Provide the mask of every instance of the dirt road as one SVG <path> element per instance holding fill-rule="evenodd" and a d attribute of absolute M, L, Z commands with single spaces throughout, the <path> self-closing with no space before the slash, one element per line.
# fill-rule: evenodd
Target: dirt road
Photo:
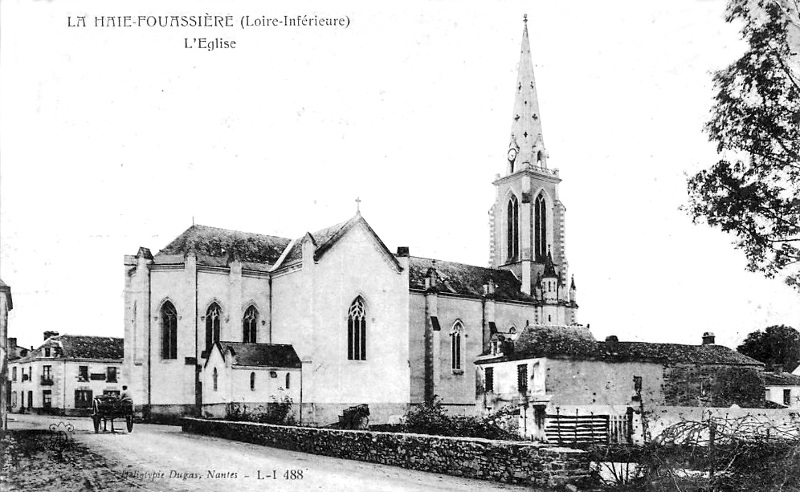
<path fill-rule="evenodd" d="M 179 427 L 137 424 L 131 434 L 123 431 L 94 434 L 90 419 L 20 415 L 12 415 L 8 429 L 17 432 L 11 435 L 27 436 L 0 456 L 7 456 L 0 467 L 0 489 L 5 485 L 17 490 L 69 490 L 123 490 L 210 491 L 224 490 L 253 491 L 277 490 L 284 491 L 328 490 L 345 491 L 354 490 L 371 491 L 532 490 L 527 488 L 481 481 L 288 451 L 205 436 L 182 433 Z M 74 426 L 64 445 L 49 429 L 50 425 L 62 423 Z M 35 437 L 42 440 L 44 450 L 24 449 L 27 440 Z"/>

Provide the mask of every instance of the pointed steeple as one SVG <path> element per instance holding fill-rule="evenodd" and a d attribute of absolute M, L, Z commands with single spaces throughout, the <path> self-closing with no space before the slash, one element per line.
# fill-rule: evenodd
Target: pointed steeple
<path fill-rule="evenodd" d="M 517 82 L 509 153 L 510 173 L 524 168 L 528 165 L 542 167 L 546 167 L 546 154 L 542 137 L 542 129 L 531 54 L 527 25 L 527 15 L 525 15 Z M 512 153 L 511 148 L 516 149 Z"/>
<path fill-rule="evenodd" d="M 550 251 L 548 251 L 547 259 L 546 259 L 543 278 L 558 278 L 552 258 Z"/>

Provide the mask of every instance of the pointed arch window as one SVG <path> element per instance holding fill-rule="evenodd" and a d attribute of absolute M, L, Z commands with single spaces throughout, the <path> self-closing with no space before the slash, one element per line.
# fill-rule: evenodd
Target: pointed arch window
<path fill-rule="evenodd" d="M 205 338 L 206 340 L 206 353 L 209 355 L 212 345 L 220 340 L 220 324 L 221 310 L 218 304 L 215 302 L 208 307 L 205 318 L 206 328 Z"/>
<path fill-rule="evenodd" d="M 212 375 L 213 391 L 218 391 L 218 371 L 216 367 L 213 370 Z"/>
<path fill-rule="evenodd" d="M 517 260 L 519 255 L 519 205 L 518 200 L 515 195 L 512 195 L 507 206 L 507 254 L 508 262 L 512 262 Z"/>
<path fill-rule="evenodd" d="M 545 259 L 547 254 L 546 249 L 547 222 L 546 211 L 546 203 L 543 193 L 540 193 L 535 201 L 534 214 L 534 235 L 535 257 L 537 262 L 543 262 Z"/>
<path fill-rule="evenodd" d="M 243 343 L 257 343 L 257 335 L 258 311 L 254 306 L 250 306 L 245 312 L 243 319 Z"/>
<path fill-rule="evenodd" d="M 354 300 L 349 309 L 348 314 L 348 360 L 366 360 L 366 316 L 364 300 L 359 296 Z"/>
<path fill-rule="evenodd" d="M 177 312 L 173 304 L 169 300 L 162 305 L 161 310 L 162 346 L 162 359 L 177 359 Z"/>
<path fill-rule="evenodd" d="M 462 341 L 464 328 L 461 321 L 456 321 L 453 326 L 451 333 L 451 367 L 453 371 L 462 371 Z"/>

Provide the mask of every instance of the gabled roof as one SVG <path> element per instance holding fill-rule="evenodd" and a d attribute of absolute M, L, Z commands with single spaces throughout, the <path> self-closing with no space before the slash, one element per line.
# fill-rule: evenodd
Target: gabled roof
<path fill-rule="evenodd" d="M 223 354 L 230 352 L 233 357 L 232 365 L 238 366 L 276 367 L 291 368 L 301 368 L 301 362 L 292 345 L 283 344 L 247 343 L 222 341 L 215 344 L 216 348 Z"/>
<path fill-rule="evenodd" d="M 28 353 L 28 355 L 18 360 L 22 363 L 44 356 L 44 349 L 49 348 L 53 349 L 52 357 L 59 359 L 117 359 L 121 362 L 124 356 L 124 339 L 112 337 L 58 335 L 49 338 L 38 348 Z"/>
<path fill-rule="evenodd" d="M 772 372 L 764 372 L 765 384 L 767 386 L 800 386 L 800 376 L 784 372 L 779 374 Z"/>
<path fill-rule="evenodd" d="M 467 297 L 479 298 L 483 296 L 484 290 L 483 286 L 493 281 L 495 285 L 494 297 L 498 300 L 509 300 L 535 302 L 534 298 L 520 291 L 521 284 L 511 271 L 474 266 L 458 263 L 411 256 L 409 260 L 409 288 L 413 290 L 425 290 L 425 282 L 429 269 L 435 268 L 438 276 L 437 286 L 440 292 L 454 294 Z"/>
<path fill-rule="evenodd" d="M 596 342 L 587 327 L 575 326 L 558 327 L 540 326 L 528 326 L 514 343 L 514 353 L 499 358 L 511 360 L 543 357 L 585 360 L 596 360 L 613 362 L 634 361 L 664 363 L 712 364 L 762 366 L 764 364 L 724 346 L 714 344 L 698 345 L 689 345 L 669 343 L 629 342 Z"/>
<path fill-rule="evenodd" d="M 199 264 L 204 264 L 204 258 L 213 263 L 212 259 L 223 260 L 234 258 L 242 262 L 248 262 L 260 264 L 271 264 L 275 263 L 289 243 L 289 239 L 273 236 L 238 231 L 200 225 L 193 225 L 185 231 L 160 251 L 156 256 L 156 262 L 159 263 L 159 258 L 168 255 L 175 255 L 182 256 L 192 251 L 197 255 Z"/>
<path fill-rule="evenodd" d="M 341 239 L 354 227 L 359 224 L 363 225 L 376 242 L 380 250 L 387 258 L 398 270 L 402 269 L 395 257 L 359 212 L 347 221 L 328 227 L 313 233 L 308 233 L 298 240 L 297 239 L 283 262 L 290 262 L 298 260 L 302 258 L 302 238 L 309 237 L 315 247 L 314 256 L 314 260 L 318 261 Z"/>
<path fill-rule="evenodd" d="M 343 234 L 339 232 L 356 217 L 354 217 L 347 221 L 333 225 L 312 233 L 308 232 L 302 237 L 297 239 L 285 260 L 286 262 L 302 259 L 302 241 L 307 235 L 317 249 L 331 241 L 333 237 L 337 237 L 337 241 Z M 326 249 L 330 249 L 329 245 Z M 315 260 L 317 256 L 315 252 Z"/>

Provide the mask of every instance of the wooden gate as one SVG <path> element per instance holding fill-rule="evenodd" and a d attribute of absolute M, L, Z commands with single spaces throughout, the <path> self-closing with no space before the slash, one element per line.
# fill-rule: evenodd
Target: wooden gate
<path fill-rule="evenodd" d="M 548 442 L 563 445 L 573 445 L 627 443 L 630 438 L 630 419 L 625 415 L 620 416 L 598 415 L 593 414 L 581 415 L 577 412 L 573 415 L 559 413 L 546 415 L 545 432 Z"/>

